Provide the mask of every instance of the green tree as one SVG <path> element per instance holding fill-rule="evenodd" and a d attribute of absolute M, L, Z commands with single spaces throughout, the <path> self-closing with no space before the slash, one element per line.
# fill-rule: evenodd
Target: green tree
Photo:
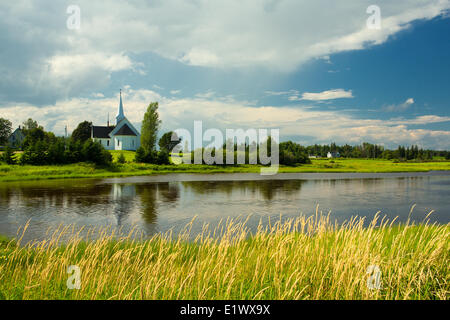
<path fill-rule="evenodd" d="M 145 163 L 156 164 L 158 160 L 157 161 L 158 154 L 156 150 L 152 150 L 148 152 L 145 151 L 143 147 L 139 147 L 136 152 L 135 157 L 135 162 L 140 163 Z"/>
<path fill-rule="evenodd" d="M 149 105 L 143 119 L 141 131 L 141 145 L 147 154 L 155 149 L 157 137 L 157 133 L 161 123 L 161 120 L 159 119 L 158 108 L 159 105 L 158 102 L 153 102 L 149 104 Z"/>
<path fill-rule="evenodd" d="M 305 148 L 298 144 L 291 141 L 286 141 L 288 142 L 283 142 L 279 144 L 280 159 L 280 164 L 286 165 L 307 164 L 311 162 L 308 156 Z M 332 148 L 336 148 L 336 144 Z"/>
<path fill-rule="evenodd" d="M 30 118 L 23 122 L 23 126 L 22 130 L 25 135 L 27 135 L 29 131 L 33 130 L 34 129 L 41 128 L 43 131 L 43 127 L 38 125 L 37 121 L 34 120 Z"/>
<path fill-rule="evenodd" d="M 15 164 L 14 153 L 12 149 L 8 146 L 7 146 L 5 150 L 1 156 L 0 159 L 1 160 L 6 163 L 9 164 Z"/>
<path fill-rule="evenodd" d="M 143 147 L 140 147 L 136 150 L 135 159 L 134 161 L 138 163 L 142 163 L 145 162 L 145 155 L 146 157 L 145 151 Z"/>
<path fill-rule="evenodd" d="M 84 121 L 80 123 L 79 123 L 77 127 L 73 132 L 72 135 L 72 139 L 81 141 L 82 142 L 83 142 L 91 138 L 91 134 L 92 122 Z"/>
<path fill-rule="evenodd" d="M 160 150 L 162 151 L 158 152 L 156 160 L 156 164 L 161 165 L 169 165 L 170 163 L 170 159 L 169 152 L 166 150 Z"/>
<path fill-rule="evenodd" d="M 43 140 L 37 140 L 37 141 L 29 145 L 25 148 L 23 153 L 20 159 L 21 164 L 42 165 L 48 164 L 48 144 Z M 39 130 L 38 128 L 33 130 Z"/>
<path fill-rule="evenodd" d="M 51 142 L 48 147 L 48 163 L 51 164 L 62 164 L 67 162 L 67 160 L 65 157 L 65 139 L 61 137 L 57 138 L 55 138 L 55 141 Z"/>
<path fill-rule="evenodd" d="M 166 133 L 160 138 L 158 145 L 159 144 L 160 149 L 166 151 L 170 153 L 176 145 L 177 146 L 180 142 L 181 144 L 181 138 L 178 137 L 176 133 L 175 133 L 171 131 Z"/>
<path fill-rule="evenodd" d="M 111 153 L 106 150 L 99 142 L 94 142 L 91 140 L 87 140 L 82 144 L 81 154 L 84 161 L 88 162 L 92 162 L 98 165 L 107 165 L 111 164 L 112 158 Z"/>
<path fill-rule="evenodd" d="M 24 141 L 23 144 L 24 149 L 28 147 L 29 146 L 36 144 L 38 141 L 42 141 L 46 140 L 47 135 L 46 134 L 42 127 L 38 127 L 27 131 L 27 133 Z"/>
<path fill-rule="evenodd" d="M 121 152 L 118 158 L 117 159 L 117 163 L 122 164 L 126 163 L 126 159 L 123 153 Z"/>
<path fill-rule="evenodd" d="M 11 135 L 12 129 L 12 124 L 9 120 L 2 118 L 0 118 L 0 145 L 2 145 L 7 144 L 9 136 Z"/>

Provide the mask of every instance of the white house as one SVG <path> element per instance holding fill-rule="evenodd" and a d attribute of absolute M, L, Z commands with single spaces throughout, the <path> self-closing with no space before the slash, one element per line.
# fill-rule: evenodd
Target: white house
<path fill-rule="evenodd" d="M 338 158 L 340 157 L 340 153 L 338 152 L 328 152 L 327 157 L 328 158 Z"/>
<path fill-rule="evenodd" d="M 91 131 L 91 137 L 94 141 L 99 142 L 108 150 L 127 150 L 136 151 L 140 145 L 140 134 L 131 123 L 124 115 L 121 91 L 120 94 L 120 101 L 118 111 L 116 118 L 116 126 L 109 126 L 109 120 L 107 126 L 92 126 Z"/>

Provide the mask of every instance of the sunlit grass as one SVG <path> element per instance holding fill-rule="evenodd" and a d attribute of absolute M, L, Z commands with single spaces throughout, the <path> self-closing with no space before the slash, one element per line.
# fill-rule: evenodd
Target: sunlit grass
<path fill-rule="evenodd" d="M 376 216 L 369 226 L 364 228 L 364 218 L 354 218 L 340 226 L 331 222 L 329 216 L 302 217 L 261 225 L 256 233 L 250 235 L 244 221 L 228 220 L 210 232 L 206 229 L 192 241 L 188 241 L 190 225 L 179 236 L 157 235 L 147 240 L 137 240 L 131 236 L 119 238 L 110 232 L 104 231 L 96 240 L 82 241 L 80 234 L 68 227 L 57 230 L 49 241 L 21 244 L 20 235 L 16 241 L 0 240 L 0 298 L 5 299 L 449 299 L 449 225 L 412 224 L 396 225 L 391 221 Z M 68 278 L 67 269 L 70 265 L 77 265 L 81 271 L 81 288 L 70 290 L 66 284 Z M 372 265 L 378 265 L 381 271 L 381 289 L 369 289 L 367 269 Z M 70 235 L 70 240 L 64 244 L 60 243 L 60 237 Z"/>
<path fill-rule="evenodd" d="M 122 164 L 115 163 L 107 167 L 98 167 L 93 164 L 83 163 L 64 165 L 38 166 L 24 165 L 25 166 L 0 164 L 0 181 L 14 181 L 48 179 L 87 178 L 99 178 L 133 176 L 170 173 L 260 173 L 261 166 L 255 165 L 225 165 L 221 166 L 213 165 L 200 165 L 192 164 L 170 165 L 156 165 L 130 162 L 134 157 L 133 152 L 126 152 L 125 157 L 128 163 Z M 446 171 L 450 170 L 450 161 L 432 162 L 405 162 L 395 163 L 391 161 L 385 160 L 346 159 L 318 160 L 313 159 L 312 164 L 308 164 L 292 167 L 284 166 L 280 166 L 278 172 L 282 173 L 347 172 L 424 172 L 432 170 L 439 170 Z M 116 151 L 113 155 L 115 160 L 121 153 Z"/>
<path fill-rule="evenodd" d="M 109 152 L 112 154 L 113 158 L 113 162 L 117 162 L 118 159 L 121 154 L 123 154 L 126 162 L 132 162 L 134 161 L 136 152 L 124 150 L 125 151 L 119 150 L 110 150 Z"/>

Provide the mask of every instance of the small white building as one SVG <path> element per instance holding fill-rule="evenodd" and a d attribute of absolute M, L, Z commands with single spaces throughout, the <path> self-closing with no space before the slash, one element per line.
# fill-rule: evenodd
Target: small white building
<path fill-rule="evenodd" d="M 338 152 L 328 152 L 327 157 L 328 158 L 338 158 L 340 157 L 340 153 Z"/>
<path fill-rule="evenodd" d="M 109 126 L 109 120 L 107 126 L 92 126 L 91 131 L 91 138 L 96 142 L 100 142 L 106 150 L 127 150 L 136 151 L 140 145 L 140 134 L 131 123 L 124 115 L 121 91 L 120 94 L 120 101 L 118 111 L 116 118 L 116 126 Z"/>

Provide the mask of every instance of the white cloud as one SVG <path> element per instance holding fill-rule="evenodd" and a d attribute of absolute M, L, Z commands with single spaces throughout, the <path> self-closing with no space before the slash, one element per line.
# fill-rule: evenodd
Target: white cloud
<path fill-rule="evenodd" d="M 414 0 L 404 1 L 378 0 L 377 5 L 381 8 L 382 26 L 381 30 L 371 30 L 366 27 L 368 1 L 302 0 L 263 0 L 258 2 L 247 0 L 187 1 L 183 0 L 147 1 L 142 0 L 109 2 L 107 5 L 89 0 L 78 0 L 77 4 L 81 10 L 81 29 L 75 32 L 66 28 L 66 2 L 40 1 L 38 5 L 29 0 L 11 2 L 5 1 L 0 4 L 0 27 L 3 35 L 0 56 L 0 89 L 15 84 L 21 93 L 15 96 L 25 99 L 30 95 L 47 93 L 55 99 L 67 98 L 87 89 L 102 90 L 113 72 L 128 69 L 142 75 L 147 74 L 142 65 L 131 62 L 131 54 L 155 53 L 167 58 L 198 66 L 217 67 L 260 67 L 290 72 L 312 58 L 321 58 L 328 62 L 331 54 L 348 50 L 364 49 L 370 44 L 380 44 L 399 31 L 409 27 L 411 22 L 418 19 L 429 19 L 445 13 L 450 7 L 449 0 Z"/>
<path fill-rule="evenodd" d="M 296 95 L 298 95 L 299 92 L 297 90 L 281 91 L 275 91 L 267 90 L 269 91 L 265 91 L 265 94 L 269 96 L 278 96 L 291 94 Z"/>
<path fill-rule="evenodd" d="M 48 61 L 50 69 L 50 73 L 57 78 L 65 78 L 74 74 L 74 72 L 86 73 L 93 69 L 99 69 L 112 72 L 128 69 L 133 65 L 130 59 L 122 54 L 106 56 L 99 53 L 94 54 L 59 55 L 54 56 Z"/>
<path fill-rule="evenodd" d="M 316 101 L 331 100 L 343 98 L 352 98 L 354 97 L 351 90 L 347 91 L 343 89 L 332 89 L 334 90 L 329 90 L 317 93 L 313 93 L 307 92 L 303 93 L 301 97 L 298 97 L 298 95 L 294 95 L 290 97 L 289 98 L 290 101 L 299 101 L 301 100 Z"/>
<path fill-rule="evenodd" d="M 411 22 L 418 19 L 429 19 L 445 13 L 450 7 L 449 0 L 412 0 L 404 1 L 378 0 L 377 5 L 381 7 L 382 21 L 382 30 L 371 30 L 366 27 L 368 1 L 302 0 L 262 0 L 257 2 L 248 0 L 187 1 L 183 0 L 148 1 L 140 0 L 108 2 L 107 5 L 89 0 L 78 0 L 77 4 L 81 10 L 81 29 L 75 31 L 66 29 L 67 3 L 44 0 L 36 4 L 30 0 L 0 2 L 0 29 L 2 33 L 2 49 L 0 53 L 0 101 L 25 102 L 36 104 L 46 104 L 103 90 L 109 85 L 112 75 L 118 71 L 129 70 L 143 76 L 151 71 L 142 64 L 132 61 L 136 55 L 143 56 L 152 53 L 190 65 L 225 68 L 266 68 L 281 72 L 291 72 L 310 59 L 318 58 L 330 63 L 330 55 L 342 51 L 363 49 L 369 45 L 382 43 L 395 33 L 409 27 Z"/>
<path fill-rule="evenodd" d="M 415 102 L 413 98 L 408 98 L 405 102 L 398 105 L 391 105 L 381 108 L 385 111 L 390 112 L 397 112 L 406 111 L 409 107 L 415 103 Z"/>
<path fill-rule="evenodd" d="M 200 99 L 209 99 L 215 96 L 216 94 L 216 92 L 211 90 L 208 91 L 203 93 L 197 93 L 195 96 Z"/>

